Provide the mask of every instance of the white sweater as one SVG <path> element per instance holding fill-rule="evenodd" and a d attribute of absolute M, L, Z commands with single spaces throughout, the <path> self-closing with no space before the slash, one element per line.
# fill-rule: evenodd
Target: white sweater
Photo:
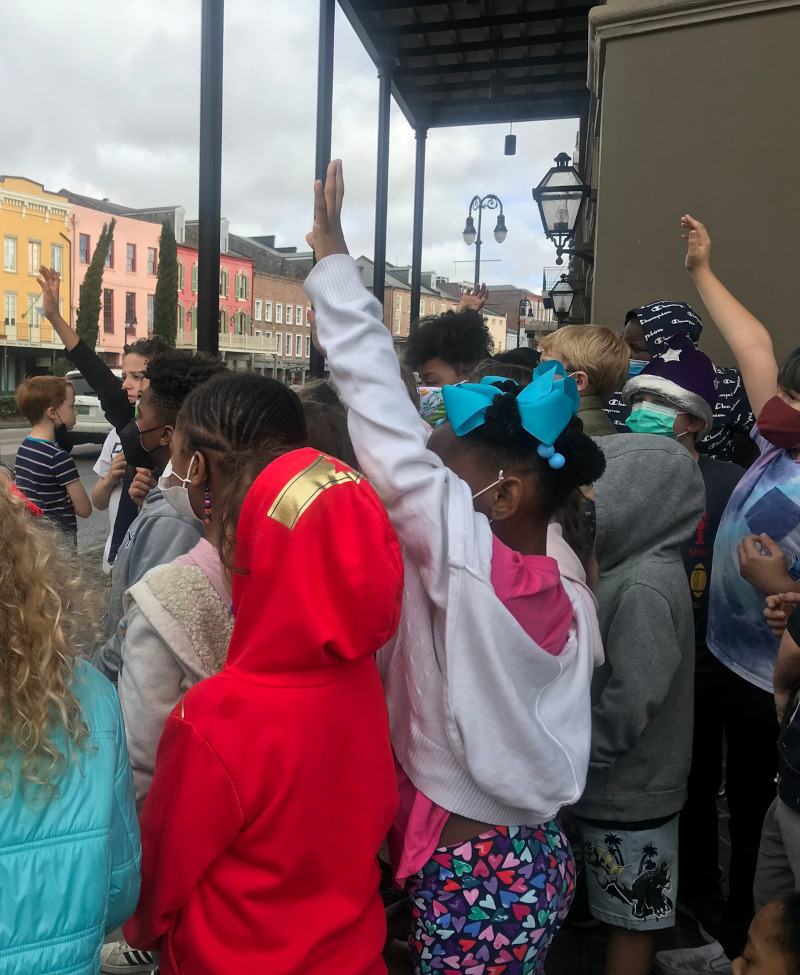
<path fill-rule="evenodd" d="M 327 353 L 331 376 L 348 411 L 349 432 L 362 469 L 384 503 L 404 547 L 405 585 L 399 632 L 382 661 L 393 744 L 398 760 L 416 787 L 437 804 L 456 814 L 497 825 L 533 825 L 550 819 L 563 806 L 579 799 L 585 783 L 591 738 L 590 687 L 595 654 L 594 627 L 586 600 L 565 580 L 574 611 L 574 623 L 563 651 L 557 658 L 538 647 L 495 595 L 490 580 L 492 535 L 487 517 L 474 511 L 470 488 L 427 449 L 418 417 L 403 384 L 391 337 L 382 323 L 381 306 L 363 287 L 352 258 L 337 254 L 320 261 L 304 284 L 315 308 L 319 341 Z M 380 553 L 375 552 L 376 571 L 380 571 Z"/>

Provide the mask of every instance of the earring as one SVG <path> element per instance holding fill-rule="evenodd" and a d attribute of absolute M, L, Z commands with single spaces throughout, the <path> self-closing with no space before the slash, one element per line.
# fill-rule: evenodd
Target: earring
<path fill-rule="evenodd" d="M 210 491 L 208 485 L 204 489 L 204 524 L 209 525 L 212 521 L 212 511 Z"/>

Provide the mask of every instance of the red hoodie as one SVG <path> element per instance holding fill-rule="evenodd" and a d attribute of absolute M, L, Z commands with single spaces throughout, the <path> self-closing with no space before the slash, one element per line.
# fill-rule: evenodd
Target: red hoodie
<path fill-rule="evenodd" d="M 387 929 L 380 895 L 377 853 L 396 813 L 397 795 L 385 702 L 374 656 L 397 630 L 403 582 L 401 545 L 370 483 L 342 463 L 307 448 L 280 457 L 261 473 L 244 501 L 237 532 L 236 566 L 246 571 L 233 575 L 234 630 L 223 672 L 192 687 L 168 719 L 158 749 L 154 779 L 142 812 L 142 893 L 137 910 L 124 932 L 132 946 L 161 949 L 161 975 L 232 975 L 236 972 L 276 975 L 373 975 L 387 971 L 380 957 Z"/>

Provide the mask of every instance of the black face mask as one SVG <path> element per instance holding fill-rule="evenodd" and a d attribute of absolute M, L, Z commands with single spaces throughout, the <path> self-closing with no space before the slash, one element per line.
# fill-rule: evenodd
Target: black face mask
<path fill-rule="evenodd" d="M 155 470 L 156 466 L 151 454 L 141 445 L 141 434 L 135 420 L 131 420 L 127 425 L 118 431 L 122 448 L 127 464 L 135 468 L 144 468 L 151 471 Z"/>

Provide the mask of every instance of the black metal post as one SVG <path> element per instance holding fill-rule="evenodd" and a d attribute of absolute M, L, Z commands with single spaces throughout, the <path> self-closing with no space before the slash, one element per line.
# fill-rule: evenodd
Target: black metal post
<path fill-rule="evenodd" d="M 392 72 L 394 63 L 388 60 L 378 61 L 379 92 L 376 206 L 373 279 L 373 294 L 383 305 L 385 289 L 386 242 L 388 202 L 389 154 L 391 96 Z"/>
<path fill-rule="evenodd" d="M 223 54 L 224 0 L 203 0 L 202 7 L 200 134 L 198 261 L 198 315 L 197 344 L 198 350 L 216 354 L 219 348 L 219 292 L 221 191 Z"/>
<path fill-rule="evenodd" d="M 320 0 L 318 60 L 317 109 L 316 135 L 315 178 L 325 182 L 328 165 L 331 157 L 333 85 L 335 0 Z M 310 355 L 309 370 L 312 378 L 320 378 L 324 376 L 324 358 L 312 344 Z"/>
<path fill-rule="evenodd" d="M 481 238 L 481 230 L 483 206 L 481 201 L 478 207 L 478 218 L 477 237 L 475 243 L 476 251 L 474 271 L 474 285 L 478 286 L 480 282 L 480 258 L 482 241 Z"/>
<path fill-rule="evenodd" d="M 427 128 L 417 128 L 416 133 L 416 152 L 415 185 L 412 244 L 411 297 L 410 320 L 410 330 L 414 329 L 419 317 L 420 302 L 423 232 L 425 167 Z"/>

